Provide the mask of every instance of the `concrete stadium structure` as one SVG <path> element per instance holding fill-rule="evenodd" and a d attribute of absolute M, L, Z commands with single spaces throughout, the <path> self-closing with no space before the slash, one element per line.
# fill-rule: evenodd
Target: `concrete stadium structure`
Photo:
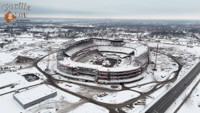
<path fill-rule="evenodd" d="M 122 39 L 118 38 L 109 39 L 101 38 L 80 38 L 76 39 L 73 39 L 67 42 L 62 45 L 62 51 L 57 53 L 57 68 L 55 68 L 55 71 L 68 78 L 73 79 L 87 81 L 93 81 L 101 83 L 120 83 L 131 82 L 139 80 L 143 78 L 142 76 L 138 76 L 146 68 L 149 61 L 149 50 L 147 46 L 140 44 L 132 43 Z"/>

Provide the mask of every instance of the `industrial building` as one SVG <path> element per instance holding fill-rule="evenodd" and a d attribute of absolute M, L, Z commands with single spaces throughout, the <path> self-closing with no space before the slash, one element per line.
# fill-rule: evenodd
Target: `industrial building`
<path fill-rule="evenodd" d="M 25 109 L 32 106 L 44 101 L 51 98 L 55 97 L 57 94 L 57 92 L 53 89 L 50 87 L 46 85 L 42 85 L 35 87 L 21 92 L 15 93 L 13 96 L 14 99 Z"/>

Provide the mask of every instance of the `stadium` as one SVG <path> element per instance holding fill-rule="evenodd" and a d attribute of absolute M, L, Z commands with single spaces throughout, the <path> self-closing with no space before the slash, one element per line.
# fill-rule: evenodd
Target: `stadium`
<path fill-rule="evenodd" d="M 66 42 L 61 45 L 61 50 L 57 54 L 57 65 L 55 69 L 56 72 L 65 77 L 72 79 L 81 81 L 111 84 L 128 83 L 140 80 L 144 77 L 141 74 L 146 68 L 149 61 L 149 50 L 147 46 L 141 44 L 129 42 L 120 38 L 104 39 L 106 38 L 77 38 Z"/>

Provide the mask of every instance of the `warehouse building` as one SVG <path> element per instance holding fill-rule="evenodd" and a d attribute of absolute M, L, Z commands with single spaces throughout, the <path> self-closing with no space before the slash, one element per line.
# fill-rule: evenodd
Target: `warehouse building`
<path fill-rule="evenodd" d="M 57 92 L 55 90 L 50 87 L 46 85 L 42 85 L 35 87 L 28 90 L 27 90 L 17 93 L 16 92 L 13 96 L 14 99 L 25 109 L 32 106 L 37 104 L 48 99 L 55 97 L 57 94 Z"/>

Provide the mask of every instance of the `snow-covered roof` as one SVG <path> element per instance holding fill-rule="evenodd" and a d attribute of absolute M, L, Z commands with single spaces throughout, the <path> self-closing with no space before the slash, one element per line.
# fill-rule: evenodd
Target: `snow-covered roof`
<path fill-rule="evenodd" d="M 49 95 L 56 93 L 57 92 L 46 85 L 41 85 L 36 87 L 35 87 L 31 89 L 18 93 L 15 93 L 14 96 L 20 103 L 24 105 L 34 101 L 38 99 L 40 99 Z"/>
<path fill-rule="evenodd" d="M 76 38 L 73 40 L 78 41 L 84 40 L 89 38 L 86 37 L 82 37 L 80 38 Z"/>
<path fill-rule="evenodd" d="M 129 54 L 135 51 L 133 50 L 135 49 L 130 48 L 122 47 L 115 46 L 117 47 L 109 46 L 98 46 L 98 50 L 101 51 L 115 52 L 120 52 L 124 53 Z"/>
<path fill-rule="evenodd" d="M 135 47 L 136 51 L 135 57 L 136 55 L 136 57 L 141 55 L 146 52 L 148 52 L 148 47 L 143 45 L 138 46 L 136 49 Z"/>
<path fill-rule="evenodd" d="M 141 55 L 142 54 L 146 52 L 148 52 L 148 46 L 142 45 L 143 44 L 131 43 L 126 43 L 125 47 L 128 47 L 136 49 L 135 50 L 135 55 L 136 57 Z"/>

